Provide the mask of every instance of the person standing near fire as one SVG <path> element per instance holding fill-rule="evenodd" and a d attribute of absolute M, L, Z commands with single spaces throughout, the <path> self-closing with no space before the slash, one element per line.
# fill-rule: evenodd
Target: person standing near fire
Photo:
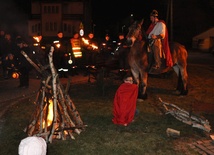
<path fill-rule="evenodd" d="M 19 86 L 17 87 L 22 88 L 28 88 L 29 86 L 29 73 L 32 68 L 31 64 L 28 61 L 24 56 L 25 55 L 22 55 L 21 51 L 24 51 L 31 59 L 32 57 L 32 55 L 31 55 L 29 46 L 26 44 L 22 38 L 19 38 L 16 40 L 17 48 L 18 46 L 17 50 L 14 55 L 15 55 L 17 62 L 17 68 L 19 72 Z"/>
<path fill-rule="evenodd" d="M 81 43 L 82 45 L 80 37 L 78 32 L 74 32 L 73 36 L 70 40 L 72 51 L 74 57 L 77 61 L 79 58 L 82 58 Z"/>
<path fill-rule="evenodd" d="M 112 54 L 112 53 L 114 49 L 113 43 L 109 34 L 106 34 L 103 42 L 101 43 L 100 48 L 100 52 L 104 59 L 104 60 L 108 60 Z"/>
<path fill-rule="evenodd" d="M 9 77 L 7 67 L 8 62 L 7 64 L 7 62 L 9 58 L 8 57 L 9 54 L 13 54 L 15 49 L 14 43 L 12 39 L 12 37 L 10 33 L 5 33 L 5 37 L 2 48 L 2 67 L 4 79 L 8 79 Z"/>
<path fill-rule="evenodd" d="M 65 55 L 67 54 L 68 50 L 69 40 L 66 40 L 66 37 L 65 39 L 62 31 L 59 31 L 57 34 L 57 39 L 53 42 L 54 44 L 55 49 L 54 47 L 53 59 L 54 65 L 60 76 L 61 77 L 66 77 L 67 72 L 67 68 L 65 68 L 66 64 L 65 59 Z"/>
<path fill-rule="evenodd" d="M 72 75 L 71 70 L 72 67 L 71 66 L 74 62 L 71 63 L 70 59 L 71 60 L 73 61 L 73 56 L 71 50 L 70 38 L 64 37 L 64 35 L 62 31 L 59 31 L 57 34 L 57 40 L 55 42 L 55 48 L 53 56 L 53 59 L 54 65 L 57 70 L 60 77 L 62 77 L 66 78 L 71 75 Z"/>
<path fill-rule="evenodd" d="M 94 34 L 95 33 L 91 32 L 87 35 L 89 36 L 86 38 L 88 40 L 88 44 L 84 45 L 86 46 L 85 55 L 86 66 L 87 65 L 96 65 L 96 60 L 98 53 L 98 43 L 94 36 Z"/>
<path fill-rule="evenodd" d="M 118 34 L 117 47 L 120 47 L 120 53 L 114 53 L 118 56 L 119 62 L 120 71 L 121 70 L 125 70 L 129 68 L 128 59 L 129 48 L 126 44 L 126 39 L 124 33 L 120 33 Z"/>

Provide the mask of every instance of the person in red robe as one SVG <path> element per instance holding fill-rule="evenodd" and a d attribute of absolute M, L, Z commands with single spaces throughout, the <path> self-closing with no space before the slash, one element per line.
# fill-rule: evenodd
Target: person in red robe
<path fill-rule="evenodd" d="M 163 49 L 165 60 L 166 58 L 166 66 L 168 67 L 172 67 L 173 65 L 173 63 L 170 51 L 168 39 L 168 31 L 165 23 L 163 20 L 159 20 L 158 17 L 158 12 L 157 10 L 153 10 L 150 15 L 150 19 L 152 23 L 150 25 L 146 32 L 147 36 L 148 34 L 148 39 L 152 40 L 151 49 L 154 54 L 155 61 L 156 61 L 154 66 L 153 67 L 154 69 L 158 69 L 161 65 L 160 55 L 161 55 Z"/>
<path fill-rule="evenodd" d="M 114 124 L 126 126 L 133 122 L 136 110 L 136 105 L 138 93 L 138 88 L 137 84 L 133 84 L 133 79 L 131 75 L 127 75 L 124 79 L 124 83 L 121 84 L 117 90 L 114 98 L 113 105 L 113 118 L 112 120 Z"/>

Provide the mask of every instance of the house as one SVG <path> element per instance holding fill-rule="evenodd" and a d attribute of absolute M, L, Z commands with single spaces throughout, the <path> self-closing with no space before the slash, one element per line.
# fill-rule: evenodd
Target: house
<path fill-rule="evenodd" d="M 211 50 L 214 46 L 214 27 L 213 27 L 202 33 L 193 37 L 192 42 L 192 48 L 201 50 L 202 51 L 207 51 L 207 52 Z"/>
<path fill-rule="evenodd" d="M 42 36 L 42 38 L 51 38 L 56 37 L 57 33 L 62 30 L 64 37 L 72 37 L 74 33 L 80 31 L 80 27 L 84 27 L 84 32 L 88 34 L 91 29 L 92 22 L 91 11 L 91 1 L 89 0 L 36 0 L 32 0 L 31 3 L 31 14 L 30 18 L 28 22 L 28 35 L 31 37 L 38 36 Z"/>

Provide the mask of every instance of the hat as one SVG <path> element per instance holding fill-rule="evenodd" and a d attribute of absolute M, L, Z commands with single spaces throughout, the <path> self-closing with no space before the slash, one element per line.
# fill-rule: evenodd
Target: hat
<path fill-rule="evenodd" d="M 16 38 L 16 44 L 18 44 L 25 43 L 25 42 L 21 37 L 17 37 L 19 38 Z"/>
<path fill-rule="evenodd" d="M 21 155 L 46 155 L 47 145 L 44 139 L 40 137 L 28 137 L 21 140 L 21 141 L 19 145 L 18 154 Z"/>
<path fill-rule="evenodd" d="M 152 13 L 151 11 L 150 16 L 158 17 L 158 11 L 156 10 L 152 10 Z"/>
<path fill-rule="evenodd" d="M 133 77 L 132 73 L 130 71 L 128 72 L 123 76 L 123 80 L 127 79 L 129 77 Z"/>
<path fill-rule="evenodd" d="M 64 33 L 62 31 L 58 31 L 57 34 L 62 33 Z"/>

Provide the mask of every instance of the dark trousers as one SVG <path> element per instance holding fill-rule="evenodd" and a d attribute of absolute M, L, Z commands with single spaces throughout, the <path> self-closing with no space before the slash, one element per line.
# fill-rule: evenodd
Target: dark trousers
<path fill-rule="evenodd" d="M 24 67 L 23 67 L 19 69 L 20 75 L 19 74 L 20 85 L 21 87 L 24 86 L 28 87 L 29 85 L 29 69 Z"/>

